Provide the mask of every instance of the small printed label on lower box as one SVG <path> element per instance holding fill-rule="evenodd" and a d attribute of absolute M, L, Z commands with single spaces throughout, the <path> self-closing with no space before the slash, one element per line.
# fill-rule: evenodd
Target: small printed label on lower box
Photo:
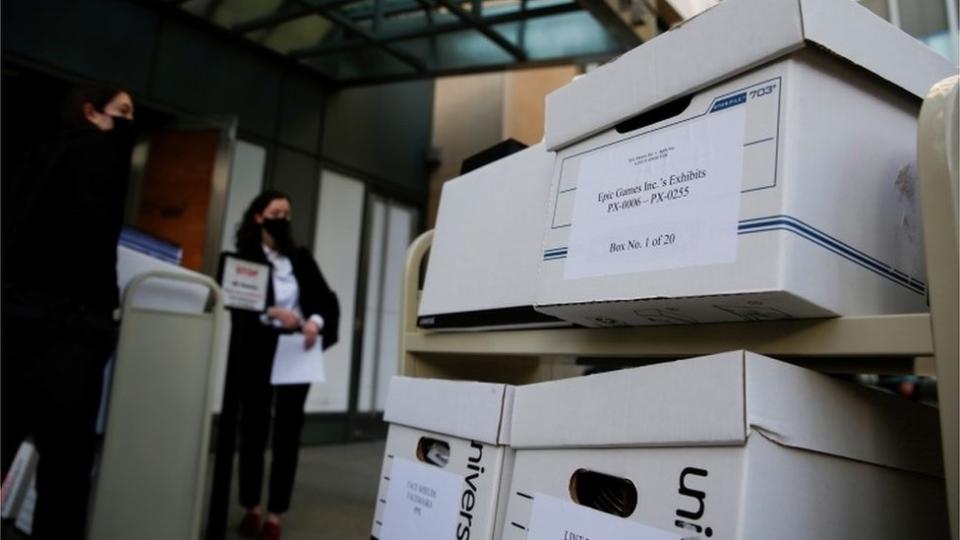
<path fill-rule="evenodd" d="M 437 467 L 403 459 L 395 458 L 391 469 L 386 502 L 379 536 L 380 540 L 407 540 L 415 538 L 425 540 L 448 540 L 456 537 L 457 521 L 460 506 L 460 487 L 464 480 L 462 476 L 441 469 Z"/>
<path fill-rule="evenodd" d="M 569 248 L 564 270 L 566 279 L 573 279 L 734 262 L 736 258 L 736 243 L 744 152 L 745 106 L 737 105 L 708 114 L 704 117 L 621 142 L 593 152 L 580 161 L 569 241 Z"/>
<path fill-rule="evenodd" d="M 534 497 L 533 507 L 526 540 L 689 540 L 696 536 L 684 536 L 645 525 L 632 520 L 611 515 L 537 492 Z"/>

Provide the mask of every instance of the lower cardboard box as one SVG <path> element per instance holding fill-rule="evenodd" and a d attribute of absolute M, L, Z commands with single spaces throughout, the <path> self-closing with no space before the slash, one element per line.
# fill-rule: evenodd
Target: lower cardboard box
<path fill-rule="evenodd" d="M 500 537 L 498 518 L 502 512 L 499 504 L 506 501 L 501 492 L 505 490 L 512 469 L 513 453 L 510 448 L 392 424 L 389 431 L 379 486 L 372 537 L 381 540 L 418 538 L 422 539 L 447 538 L 461 540 L 472 539 L 491 540 Z"/>
<path fill-rule="evenodd" d="M 502 539 L 532 539 L 538 524 L 572 519 L 557 509 L 557 499 L 673 533 L 713 539 L 870 539 L 947 538 L 948 530 L 936 409 L 747 352 L 740 351 L 516 388 L 510 445 L 516 450 Z M 564 529 L 576 537 L 595 538 L 592 525 L 579 522 Z"/>
<path fill-rule="evenodd" d="M 512 472 L 513 451 L 507 447 L 513 387 L 499 384 L 394 377 L 391 382 L 384 419 L 390 422 L 371 537 L 380 540 L 436 539 L 491 540 L 501 537 L 502 513 L 506 498 L 501 496 Z"/>

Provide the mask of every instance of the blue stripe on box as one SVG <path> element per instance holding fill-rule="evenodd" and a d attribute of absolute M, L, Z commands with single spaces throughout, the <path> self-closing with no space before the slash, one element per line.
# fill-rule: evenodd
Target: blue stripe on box
<path fill-rule="evenodd" d="M 925 283 L 837 239 L 794 217 L 782 215 L 744 220 L 739 223 L 738 234 L 742 235 L 781 230 L 794 233 L 870 271 L 918 294 L 926 295 Z M 543 261 L 549 261 L 564 259 L 568 256 L 568 247 L 559 247 L 544 251 Z"/>

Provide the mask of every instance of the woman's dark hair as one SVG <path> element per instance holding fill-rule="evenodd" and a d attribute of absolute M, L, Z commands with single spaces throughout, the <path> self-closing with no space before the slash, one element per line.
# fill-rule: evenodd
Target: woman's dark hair
<path fill-rule="evenodd" d="M 122 92 L 130 93 L 122 87 L 92 81 L 86 81 L 77 84 L 67 92 L 61 106 L 61 120 L 64 128 L 76 128 L 88 126 L 88 122 L 84 114 L 83 105 L 88 102 L 97 110 L 102 112 L 106 105 Z"/>
<path fill-rule="evenodd" d="M 244 213 L 242 220 L 236 232 L 235 241 L 237 252 L 241 254 L 257 253 L 261 248 L 262 242 L 261 227 L 255 220 L 255 215 L 262 213 L 273 200 L 282 199 L 289 201 L 290 199 L 286 194 L 275 190 L 266 190 L 257 196 L 250 204 Z"/>

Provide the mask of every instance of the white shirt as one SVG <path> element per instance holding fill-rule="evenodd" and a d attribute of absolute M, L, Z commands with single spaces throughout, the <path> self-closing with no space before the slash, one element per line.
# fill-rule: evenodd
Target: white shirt
<path fill-rule="evenodd" d="M 274 301 L 273 306 L 293 311 L 299 315 L 302 321 L 304 317 L 299 305 L 299 285 L 293 271 L 292 263 L 288 257 L 263 245 L 263 251 L 273 268 L 272 275 L 272 282 L 274 294 Z M 318 314 L 311 314 L 309 319 L 317 324 L 318 328 L 322 330 L 324 323 L 323 317 Z M 264 313 L 260 320 L 266 324 L 281 327 L 281 321 L 274 319 L 272 320 Z"/>

